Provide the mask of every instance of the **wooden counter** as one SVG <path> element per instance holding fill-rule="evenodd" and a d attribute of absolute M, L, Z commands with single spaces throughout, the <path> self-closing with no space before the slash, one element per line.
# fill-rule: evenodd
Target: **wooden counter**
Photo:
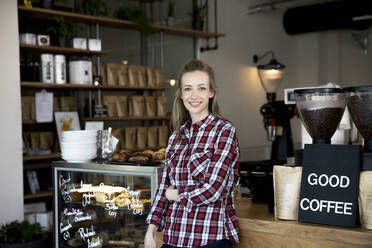
<path fill-rule="evenodd" d="M 277 247 L 290 248 L 351 248 L 372 247 L 372 231 L 360 228 L 346 228 L 323 225 L 300 223 L 296 221 L 290 221 L 276 220 L 273 215 L 269 213 L 267 205 L 261 204 L 252 204 L 250 198 L 241 198 L 235 201 L 236 209 L 239 217 L 240 233 L 240 243 L 235 247 L 254 248 L 275 248 Z"/>

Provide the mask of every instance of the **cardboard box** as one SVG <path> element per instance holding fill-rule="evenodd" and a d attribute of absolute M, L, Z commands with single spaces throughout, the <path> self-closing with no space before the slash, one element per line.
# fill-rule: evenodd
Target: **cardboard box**
<path fill-rule="evenodd" d="M 99 39 L 89 39 L 89 50 L 94 51 L 101 51 L 101 40 Z"/>
<path fill-rule="evenodd" d="M 91 85 L 92 83 L 92 62 L 90 61 L 85 61 L 82 60 L 78 61 L 73 61 L 69 62 L 69 73 L 70 83 L 73 84 L 86 84 Z"/>
<path fill-rule="evenodd" d="M 78 49 L 87 49 L 87 39 L 85 38 L 73 38 L 73 48 Z"/>
<path fill-rule="evenodd" d="M 36 222 L 39 223 L 40 223 L 42 231 L 43 230 L 48 230 L 52 229 L 53 225 L 53 212 L 51 211 L 47 212 L 39 213 L 36 213 Z"/>
<path fill-rule="evenodd" d="M 36 34 L 30 33 L 24 33 L 20 35 L 20 43 L 22 43 L 32 45 L 36 45 Z"/>
<path fill-rule="evenodd" d="M 41 212 L 45 212 L 46 210 L 46 203 L 44 202 L 34 202 L 36 203 L 32 203 L 24 204 L 24 212 L 25 214 L 30 213 Z"/>
<path fill-rule="evenodd" d="M 37 45 L 44 46 L 49 46 L 50 44 L 50 39 L 49 35 L 37 35 Z"/>

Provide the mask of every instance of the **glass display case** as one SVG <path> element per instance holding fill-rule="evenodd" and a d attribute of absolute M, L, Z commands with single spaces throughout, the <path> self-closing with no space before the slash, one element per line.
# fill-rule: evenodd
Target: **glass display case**
<path fill-rule="evenodd" d="M 81 164 L 75 163 L 55 162 L 53 166 L 54 202 L 54 243 L 56 248 L 69 247 L 125 247 L 132 248 L 143 247 L 144 235 L 147 227 L 145 221 L 150 209 L 152 200 L 161 177 L 162 165 L 150 166 L 139 166 L 85 163 Z"/>

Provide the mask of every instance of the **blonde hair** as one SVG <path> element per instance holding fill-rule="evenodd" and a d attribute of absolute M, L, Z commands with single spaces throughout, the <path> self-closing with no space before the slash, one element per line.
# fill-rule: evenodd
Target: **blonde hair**
<path fill-rule="evenodd" d="M 188 111 L 185 107 L 181 98 L 182 84 L 181 80 L 184 74 L 190 72 L 197 71 L 201 71 L 207 73 L 209 81 L 210 90 L 214 93 L 213 97 L 209 99 L 208 110 L 209 114 L 213 113 L 213 115 L 222 119 L 226 119 L 221 116 L 219 108 L 217 101 L 217 87 L 215 82 L 215 78 L 213 69 L 207 64 L 199 60 L 191 60 L 183 66 L 179 74 L 178 79 L 178 84 L 173 104 L 172 119 L 172 127 L 175 132 L 179 141 L 181 138 L 180 127 L 191 117 Z"/>

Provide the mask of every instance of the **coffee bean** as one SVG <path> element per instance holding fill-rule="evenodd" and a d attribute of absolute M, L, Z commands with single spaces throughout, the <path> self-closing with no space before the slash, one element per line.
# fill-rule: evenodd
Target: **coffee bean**
<path fill-rule="evenodd" d="M 372 106 L 371 101 L 372 103 L 372 95 L 353 95 L 355 96 L 351 96 L 348 100 L 348 107 L 353 120 L 358 130 L 361 134 L 363 138 L 368 140 L 372 140 Z"/>
<path fill-rule="evenodd" d="M 306 128 L 313 140 L 323 140 L 327 141 L 330 140 L 337 128 L 344 112 L 344 108 L 321 108 L 323 109 L 310 110 L 304 109 L 300 111 L 302 117 Z"/>

